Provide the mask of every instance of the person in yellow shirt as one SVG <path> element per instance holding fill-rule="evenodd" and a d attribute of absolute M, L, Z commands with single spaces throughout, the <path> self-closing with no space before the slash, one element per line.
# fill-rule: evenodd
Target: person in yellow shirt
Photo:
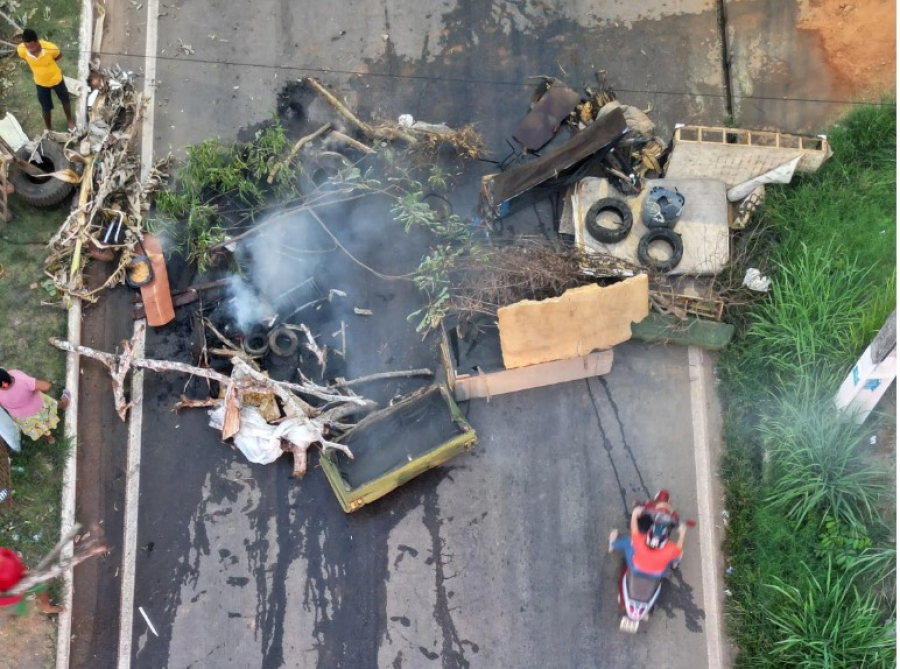
<path fill-rule="evenodd" d="M 47 130 L 52 130 L 51 123 L 51 115 L 53 104 L 51 93 L 55 91 L 63 107 L 67 120 L 67 127 L 70 132 L 76 128 L 72 115 L 69 94 L 65 84 L 62 72 L 57 62 L 61 56 L 61 51 L 55 44 L 39 39 L 35 31 L 31 29 L 24 29 L 23 34 L 23 42 L 17 46 L 17 53 L 29 66 L 32 72 L 36 86 L 38 99 L 41 105 L 43 119 Z"/>

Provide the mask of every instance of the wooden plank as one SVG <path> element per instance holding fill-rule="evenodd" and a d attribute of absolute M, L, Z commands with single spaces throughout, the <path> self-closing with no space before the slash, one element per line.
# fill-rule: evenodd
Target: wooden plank
<path fill-rule="evenodd" d="M 456 400 L 461 401 L 477 398 L 489 398 L 495 395 L 499 395 L 607 374 L 611 369 L 614 355 L 612 349 L 608 349 L 573 358 L 548 362 L 530 366 L 478 375 L 463 375 L 455 377 L 454 392 Z"/>
<path fill-rule="evenodd" d="M 148 324 L 155 327 L 164 325 L 172 321 L 175 315 L 167 272 L 161 244 L 157 238 L 150 234 L 144 234 L 143 247 L 150 261 L 154 275 L 153 281 L 141 287 L 141 293 Z"/>

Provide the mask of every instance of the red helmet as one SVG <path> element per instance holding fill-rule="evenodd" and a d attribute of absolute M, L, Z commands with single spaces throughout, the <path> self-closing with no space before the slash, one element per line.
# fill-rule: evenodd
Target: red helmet
<path fill-rule="evenodd" d="M 661 489 L 657 494 L 653 501 L 657 502 L 661 502 L 668 503 L 670 498 L 669 491 L 666 489 Z"/>
<path fill-rule="evenodd" d="M 26 570 L 24 565 L 21 560 L 15 552 L 7 548 L 0 547 L 0 593 L 10 589 L 16 585 L 22 578 Z M 5 606 L 14 604 L 21 600 L 22 596 L 15 596 L 13 597 L 0 597 L 0 606 Z"/>

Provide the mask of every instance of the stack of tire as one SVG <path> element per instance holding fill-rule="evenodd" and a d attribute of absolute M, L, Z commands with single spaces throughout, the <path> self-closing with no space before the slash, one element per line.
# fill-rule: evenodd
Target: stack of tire
<path fill-rule="evenodd" d="M 10 167 L 9 181 L 14 187 L 15 195 L 31 206 L 44 209 L 57 206 L 65 201 L 71 194 L 75 185 L 53 177 L 35 177 L 25 173 L 13 162 Z M 41 139 L 40 148 L 32 159 L 32 152 L 25 146 L 16 151 L 17 158 L 30 162 L 48 173 L 65 169 L 76 169 L 76 165 L 67 159 L 60 145 L 48 138 Z"/>
<path fill-rule="evenodd" d="M 680 235 L 673 230 L 683 211 L 685 199 L 677 190 L 672 190 L 656 185 L 650 191 L 642 206 L 642 221 L 649 231 L 640 240 L 637 253 L 639 262 L 659 272 L 669 272 L 679 264 L 683 256 L 683 243 Z M 649 245 L 657 241 L 663 241 L 671 247 L 672 252 L 668 258 L 656 259 L 649 256 Z"/>
<path fill-rule="evenodd" d="M 669 272 L 679 265 L 683 255 L 683 247 L 681 236 L 673 230 L 682 213 L 685 199 L 677 190 L 672 190 L 656 185 L 650 191 L 642 206 L 641 219 L 648 231 L 640 240 L 637 251 L 638 260 L 644 265 L 658 272 Z M 605 244 L 615 244 L 625 239 L 633 227 L 633 214 L 627 203 L 622 199 L 606 197 L 596 201 L 590 208 L 585 217 L 585 227 L 589 235 L 598 242 Z M 672 251 L 669 257 L 662 259 L 652 258 L 649 253 L 650 244 L 661 240 L 671 247 Z M 606 212 L 616 213 L 617 223 L 614 227 L 608 227 L 599 223 L 599 217 Z"/>

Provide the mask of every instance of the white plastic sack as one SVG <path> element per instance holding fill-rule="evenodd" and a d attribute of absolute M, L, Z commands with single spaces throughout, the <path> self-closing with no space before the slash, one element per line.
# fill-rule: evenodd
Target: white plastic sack
<path fill-rule="evenodd" d="M 0 122 L 0 136 L 10 147 L 15 152 L 28 143 L 28 138 L 18 121 L 12 113 L 7 112 L 4 118 Z"/>
<path fill-rule="evenodd" d="M 767 172 L 735 186 L 731 188 L 727 191 L 727 199 L 731 202 L 736 202 L 742 200 L 756 190 L 759 185 L 770 183 L 789 183 L 801 160 L 802 156 L 797 156 L 789 161 Z"/>
<path fill-rule="evenodd" d="M 18 427 L 6 411 L 0 406 L 0 438 L 15 452 L 21 452 L 21 434 Z"/>
<path fill-rule="evenodd" d="M 270 464 L 279 458 L 283 454 L 279 438 L 273 438 L 277 428 L 267 423 L 256 407 L 245 405 L 240 412 L 240 428 L 238 433 L 233 437 L 234 443 L 250 462 L 260 464 Z M 223 405 L 209 412 L 210 419 L 209 423 L 210 427 L 221 431 L 224 425 L 225 406 Z"/>
<path fill-rule="evenodd" d="M 749 268 L 745 274 L 743 281 L 743 285 L 757 292 L 767 292 L 769 289 L 771 284 L 771 280 L 760 273 L 759 269 L 753 268 Z"/>

